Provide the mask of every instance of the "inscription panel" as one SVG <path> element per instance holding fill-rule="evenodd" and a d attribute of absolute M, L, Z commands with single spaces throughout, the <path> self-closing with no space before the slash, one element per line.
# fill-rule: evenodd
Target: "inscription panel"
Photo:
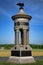
<path fill-rule="evenodd" d="M 31 51 L 11 51 L 11 56 L 17 56 L 20 57 L 20 56 L 23 57 L 23 56 L 32 56 L 32 54 Z M 22 52 L 20 53 L 20 52 Z M 21 54 L 21 55 L 20 54 Z"/>
<path fill-rule="evenodd" d="M 11 56 L 20 56 L 20 51 L 11 51 Z"/>

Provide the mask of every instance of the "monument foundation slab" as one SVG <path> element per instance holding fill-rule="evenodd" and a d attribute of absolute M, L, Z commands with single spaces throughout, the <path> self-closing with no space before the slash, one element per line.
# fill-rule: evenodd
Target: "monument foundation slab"
<path fill-rule="evenodd" d="M 9 62 L 20 63 L 31 63 L 35 62 L 34 58 L 32 56 L 24 57 L 18 57 L 12 56 L 9 58 Z"/>

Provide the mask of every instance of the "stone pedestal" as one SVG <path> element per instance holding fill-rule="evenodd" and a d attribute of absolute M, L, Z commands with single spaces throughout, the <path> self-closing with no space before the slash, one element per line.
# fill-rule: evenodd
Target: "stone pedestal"
<path fill-rule="evenodd" d="M 34 58 L 32 56 L 32 50 L 29 45 L 15 45 L 11 50 L 11 57 L 9 59 L 10 62 L 19 63 L 29 63 L 34 62 Z"/>

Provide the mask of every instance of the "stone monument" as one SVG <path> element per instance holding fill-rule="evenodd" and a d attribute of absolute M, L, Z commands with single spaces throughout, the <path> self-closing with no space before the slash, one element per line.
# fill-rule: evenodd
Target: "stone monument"
<path fill-rule="evenodd" d="M 28 37 L 29 31 L 29 21 L 30 21 L 32 17 L 31 16 L 24 13 L 24 3 L 20 3 L 16 4 L 16 5 L 20 6 L 19 11 L 20 9 L 19 13 L 15 14 L 17 15 L 12 16 L 12 20 L 14 20 L 14 24 L 15 38 L 15 44 L 13 48 L 11 50 L 11 55 L 9 59 L 10 62 L 19 63 L 29 63 L 34 62 L 34 58 L 32 56 L 32 49 L 29 45 L 29 35 Z M 19 44 L 19 39 L 20 41 L 19 36 L 19 30 L 21 33 L 21 44 Z"/>

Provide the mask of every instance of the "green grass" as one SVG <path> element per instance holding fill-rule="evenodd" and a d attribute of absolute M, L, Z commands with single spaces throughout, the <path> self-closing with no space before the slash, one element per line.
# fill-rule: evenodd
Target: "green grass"
<path fill-rule="evenodd" d="M 39 60 L 33 63 L 29 63 L 23 64 L 19 64 L 15 63 L 17 64 L 9 62 L 5 61 L 7 62 L 3 61 L 0 61 L 0 65 L 43 65 L 43 60 Z"/>
<path fill-rule="evenodd" d="M 33 53 L 34 51 L 43 52 L 43 49 L 32 49 Z M 0 52 L 3 51 L 3 52 L 12 51 L 9 49 L 5 49 L 7 50 L 3 49 L 5 50 L 0 50 Z"/>
<path fill-rule="evenodd" d="M 32 49 L 32 51 L 43 51 L 43 49 Z M 5 50 L 0 50 L 1 51 L 11 51 L 11 49 L 3 49 Z"/>
<path fill-rule="evenodd" d="M 43 52 L 43 49 L 32 49 L 32 51 Z"/>
<path fill-rule="evenodd" d="M 3 49 L 5 50 L 0 50 L 0 52 L 8 52 L 9 51 L 10 52 L 12 50 L 7 50 Z"/>

